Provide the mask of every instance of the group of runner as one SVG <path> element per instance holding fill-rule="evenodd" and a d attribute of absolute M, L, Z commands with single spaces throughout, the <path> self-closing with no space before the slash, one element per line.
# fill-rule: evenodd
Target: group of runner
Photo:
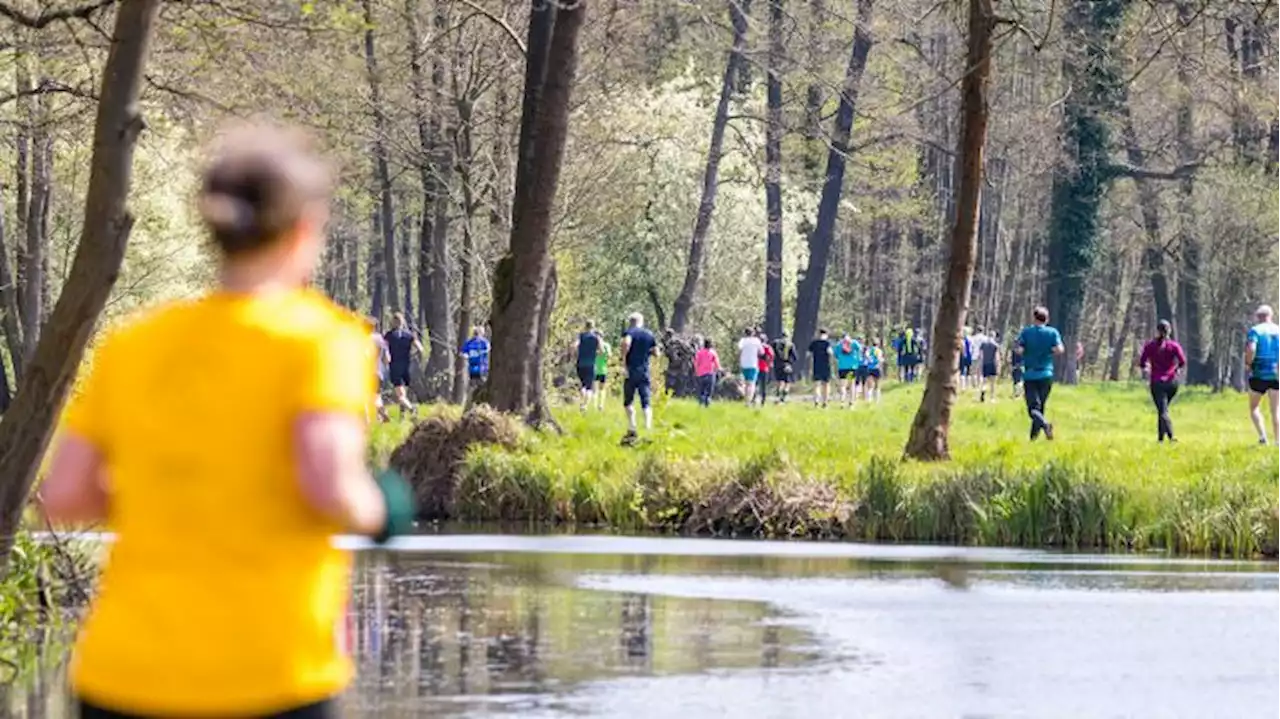
<path fill-rule="evenodd" d="M 787 402 L 802 358 L 809 361 L 810 375 L 815 384 L 814 404 L 823 407 L 828 405 L 833 372 L 839 383 L 840 401 L 847 407 L 852 407 L 859 396 L 868 401 L 878 400 L 880 393 L 880 380 L 885 354 L 877 340 L 843 334 L 835 343 L 823 328 L 801 353 L 786 334 L 772 340 L 757 328 L 746 328 L 738 344 L 738 373 L 741 378 L 745 403 L 749 406 L 767 403 L 769 381 L 772 376 L 776 386 L 776 403 Z M 694 360 L 694 371 L 699 387 L 699 400 L 704 406 L 710 404 L 718 378 L 724 371 L 711 339 L 706 339 Z"/>
<path fill-rule="evenodd" d="M 403 313 L 397 312 L 392 315 L 392 328 L 384 334 L 377 331 L 378 321 L 372 316 L 365 318 L 376 359 L 376 377 L 379 390 L 374 397 L 375 410 L 379 419 L 384 422 L 390 420 L 382 397 L 382 388 L 388 384 L 392 387 L 396 404 L 402 409 L 402 416 L 413 416 L 414 406 L 408 395 L 408 389 L 411 383 L 411 368 L 414 356 L 422 357 L 427 355 L 419 334 L 410 328 Z M 473 391 L 487 380 L 489 369 L 490 344 L 482 327 L 474 327 L 470 338 L 459 347 L 459 355 L 466 361 L 470 387 Z"/>

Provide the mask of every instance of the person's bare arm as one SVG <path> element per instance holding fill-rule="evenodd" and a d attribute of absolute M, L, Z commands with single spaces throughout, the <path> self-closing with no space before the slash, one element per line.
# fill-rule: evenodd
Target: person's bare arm
<path fill-rule="evenodd" d="M 1245 349 L 1244 363 L 1246 368 L 1252 367 L 1256 353 L 1257 345 L 1256 341 L 1247 341 Z"/>
<path fill-rule="evenodd" d="M 1056 355 L 1063 355 L 1065 352 L 1065 346 L 1060 342 L 1054 346 L 1052 352 Z"/>
<path fill-rule="evenodd" d="M 359 417 L 339 412 L 316 412 L 303 414 L 295 421 L 293 441 L 300 488 L 308 504 L 320 514 L 338 523 L 347 531 L 369 535 L 380 533 L 386 524 L 386 503 L 366 467 L 364 454 L 366 434 L 366 427 Z"/>
<path fill-rule="evenodd" d="M 63 434 L 55 449 L 49 470 L 37 493 L 38 500 L 46 518 L 53 524 L 66 524 L 87 523 L 106 520 L 109 508 L 109 499 L 105 484 L 105 464 L 101 452 L 87 440 L 71 433 Z"/>

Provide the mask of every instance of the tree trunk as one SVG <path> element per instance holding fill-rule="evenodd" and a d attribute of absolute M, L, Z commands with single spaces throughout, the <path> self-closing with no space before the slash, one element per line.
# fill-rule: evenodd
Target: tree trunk
<path fill-rule="evenodd" d="M 1048 243 L 1047 303 L 1051 319 L 1061 333 L 1066 349 L 1065 362 L 1057 363 L 1059 378 L 1074 382 L 1075 348 L 1084 301 L 1085 281 L 1096 260 L 1099 246 L 1099 210 L 1108 182 L 1110 138 L 1106 115 L 1117 106 L 1121 84 L 1116 65 L 1119 54 L 1115 41 L 1128 0 L 1071 0 L 1064 25 L 1069 47 L 1062 69 L 1065 84 L 1073 89 L 1063 101 L 1062 154 L 1053 171 Z"/>
<path fill-rule="evenodd" d="M 364 50 L 374 122 L 372 148 L 374 164 L 374 174 L 379 196 L 379 221 L 382 245 L 380 275 L 385 285 L 385 296 L 387 304 L 393 312 L 401 307 L 396 264 L 396 244 L 392 184 L 388 163 L 388 153 L 386 148 L 387 120 L 382 93 L 382 85 L 375 48 L 375 27 L 372 0 L 363 0 L 364 19 L 366 26 L 364 37 Z"/>
<path fill-rule="evenodd" d="M 767 116 L 765 150 L 766 162 L 765 192 L 766 196 L 767 234 L 765 302 L 765 332 L 770 339 L 780 337 L 783 331 L 783 297 L 782 284 L 783 262 L 783 214 L 781 185 L 782 171 L 781 146 L 784 131 L 782 117 L 782 65 L 785 55 L 783 25 L 785 0 L 769 0 L 769 39 L 767 85 Z"/>
<path fill-rule="evenodd" d="M 733 40 L 722 82 L 719 100 L 713 120 L 712 132 L 704 172 L 701 198 L 690 242 L 684 283 L 675 301 L 672 316 L 672 327 L 678 334 L 685 331 L 698 291 L 705 262 L 706 241 L 715 207 L 718 185 L 718 173 L 730 101 L 734 91 L 734 86 L 738 65 L 743 64 L 746 45 L 747 19 L 737 0 L 729 0 L 728 6 L 733 30 Z"/>
<path fill-rule="evenodd" d="M 6 346 L 9 352 L 14 371 L 14 387 L 19 384 L 23 376 L 24 362 L 24 345 L 22 339 L 18 300 L 18 289 L 9 264 L 9 257 L 6 234 L 3 189 L 0 186 L 0 314 L 0 322 L 5 334 Z"/>
<path fill-rule="evenodd" d="M 1143 226 L 1147 241 L 1143 253 L 1143 264 L 1149 276 L 1157 320 L 1162 319 L 1173 321 L 1173 310 L 1167 278 L 1164 269 L 1164 245 L 1161 235 L 1158 210 L 1159 198 L 1150 179 L 1134 178 L 1138 194 Z M 1145 153 L 1139 143 L 1126 97 L 1119 109 L 1124 121 L 1122 131 L 1128 163 L 1136 167 L 1144 167 L 1146 163 Z"/>
<path fill-rule="evenodd" d="M 817 171 L 822 149 L 821 139 L 823 135 L 821 124 L 822 108 L 825 102 L 824 89 L 820 79 L 819 69 L 825 62 L 825 55 L 822 42 L 826 11 L 824 0 L 810 0 L 808 16 L 808 39 L 806 51 L 806 70 L 813 79 L 807 86 L 806 91 L 803 135 L 805 139 L 803 163 L 808 179 L 813 181 Z"/>
<path fill-rule="evenodd" d="M 500 263 L 494 281 L 492 365 L 490 379 L 491 403 L 499 410 L 524 414 L 530 406 L 543 403 L 531 381 L 537 369 L 531 367 L 539 353 L 538 338 L 543 301 L 551 268 L 551 213 L 555 199 L 566 140 L 572 87 L 577 67 L 577 42 L 587 0 L 559 8 L 552 4 L 533 0 L 527 42 L 528 55 L 517 178 L 508 255 Z"/>
<path fill-rule="evenodd" d="M 118 274 L 133 221 L 125 206 L 131 179 L 133 154 L 143 122 L 136 108 L 148 46 L 160 0 L 123 0 L 119 6 L 99 94 L 81 238 L 65 285 L 18 390 L 13 406 L 0 423 L 0 563 L 7 561 L 33 481 L 93 329 Z"/>
<path fill-rule="evenodd" d="M 469 337 L 473 327 L 475 238 L 473 232 L 473 223 L 477 207 L 474 185 L 474 150 L 472 126 L 473 116 L 473 106 L 469 97 L 457 98 L 459 126 L 455 137 L 458 162 L 458 175 L 463 204 L 463 246 L 458 260 L 460 279 L 460 287 L 457 310 L 457 346 L 461 347 Z M 454 362 L 453 403 L 465 404 L 468 392 L 467 359 L 456 352 Z"/>
<path fill-rule="evenodd" d="M 410 86 L 419 144 L 418 168 L 422 198 L 423 211 L 419 232 L 418 277 L 418 301 L 420 313 L 420 323 L 429 328 L 433 326 L 431 315 L 432 311 L 432 246 L 435 199 L 439 192 L 431 164 L 437 139 L 430 118 L 422 59 L 422 42 L 418 21 L 418 0 L 406 0 L 405 13 L 410 70 Z"/>
<path fill-rule="evenodd" d="M 845 75 L 831 139 L 832 145 L 827 159 L 826 176 L 819 203 L 816 222 L 808 238 L 808 264 L 798 283 L 793 340 L 802 347 L 813 337 L 817 327 L 824 281 L 841 198 L 850 136 L 861 80 L 873 41 L 871 33 L 872 0 L 858 0 L 856 25 L 852 47 Z"/>
<path fill-rule="evenodd" d="M 382 216 L 380 210 L 375 208 L 371 215 L 373 230 L 373 236 L 370 242 L 366 268 L 366 283 L 370 298 L 371 314 L 380 320 L 384 319 L 385 299 L 384 292 L 385 278 L 384 245 L 381 239 L 382 235 Z"/>
<path fill-rule="evenodd" d="M 341 237 L 341 241 L 345 247 L 343 253 L 346 275 L 346 290 L 348 305 L 353 309 L 357 309 L 360 305 L 360 282 L 359 241 L 358 234 L 350 231 L 344 231 Z M 380 315 L 374 314 L 375 319 Z"/>
<path fill-rule="evenodd" d="M 1181 342 L 1187 354 L 1186 383 L 1206 385 L 1213 381 L 1214 370 L 1205 340 L 1204 319 L 1202 315 L 1201 248 L 1200 241 L 1195 232 L 1194 207 L 1194 176 L 1188 173 L 1179 180 L 1177 205 L 1178 215 L 1178 241 L 1181 251 L 1182 263 L 1178 285 L 1178 313 Z M 1176 73 L 1181 94 L 1175 120 L 1175 133 L 1179 162 L 1184 165 L 1194 162 L 1197 154 L 1194 144 L 1194 112 L 1191 76 L 1194 71 L 1194 60 L 1185 44 L 1177 56 Z M 1179 23 L 1185 27 L 1194 22 L 1193 9 L 1186 1 L 1176 3 Z"/>
<path fill-rule="evenodd" d="M 982 185 L 983 164 L 988 118 L 987 87 L 990 74 L 994 20 L 991 0 L 969 0 L 968 45 L 965 74 L 962 81 L 962 123 L 955 174 L 956 212 L 951 234 L 947 274 L 933 329 L 930 346 L 931 357 L 925 391 L 914 420 L 904 452 L 905 457 L 921 460 L 949 460 L 948 436 L 952 409 L 956 398 L 956 374 L 973 279 Z"/>
<path fill-rule="evenodd" d="M 545 394 L 543 367 L 543 359 L 550 328 L 550 320 L 558 292 L 558 274 L 553 260 L 542 292 L 540 313 L 537 319 L 537 343 L 535 347 L 535 356 L 529 366 L 530 375 L 528 381 L 532 387 L 531 402 L 526 420 L 533 427 L 539 429 L 550 429 L 559 433 L 561 429 L 551 413 Z"/>
<path fill-rule="evenodd" d="M 431 399 L 451 396 L 454 378 L 452 372 L 454 352 L 448 264 L 448 205 L 447 178 L 452 162 L 451 153 L 441 129 L 443 70 L 437 52 L 432 62 L 432 95 L 430 104 L 427 100 L 417 16 L 418 0 L 407 0 L 405 10 L 410 46 L 411 87 L 419 142 L 419 173 L 423 198 L 423 213 L 419 242 L 419 284 L 422 315 L 428 334 L 430 349 L 425 370 L 426 380 L 425 395 Z M 437 6 L 435 21 L 438 33 L 446 30 L 442 4 Z"/>
<path fill-rule="evenodd" d="M 27 228 L 30 204 L 31 136 L 36 119 L 32 106 L 37 98 L 30 94 L 33 89 L 26 54 L 26 42 L 19 41 L 19 49 L 16 53 L 14 70 L 17 118 L 15 137 L 15 170 L 16 204 L 14 215 L 17 223 L 14 233 L 14 248 L 16 292 L 18 307 L 20 314 L 26 302 L 23 291 L 26 273 L 25 264 Z M 25 327 L 25 320 L 19 315 L 19 323 Z M 19 38 L 25 30 L 18 29 Z M 26 355 L 26 343 L 21 354 Z"/>
<path fill-rule="evenodd" d="M 397 251 L 397 268 L 399 273 L 400 288 L 402 292 L 402 306 L 406 317 L 411 323 L 416 317 L 413 290 L 413 275 L 412 271 L 413 257 L 413 232 L 416 220 L 411 214 L 402 214 L 399 224 L 399 237 Z M 401 207 L 408 207 L 407 203 L 402 196 L 399 200 Z"/>
<path fill-rule="evenodd" d="M 1125 347 L 1132 330 L 1131 326 L 1135 308 L 1132 296 L 1130 296 L 1123 310 L 1121 326 L 1111 346 L 1107 372 L 1107 380 L 1112 381 L 1119 381 Z"/>
<path fill-rule="evenodd" d="M 35 121 L 31 134 L 31 155 L 30 196 L 25 219 L 25 245 L 19 265 L 20 311 L 23 325 L 24 359 L 29 361 L 38 341 L 44 317 L 45 277 L 48 218 L 51 182 L 50 175 L 52 156 L 44 102 L 37 100 Z"/>

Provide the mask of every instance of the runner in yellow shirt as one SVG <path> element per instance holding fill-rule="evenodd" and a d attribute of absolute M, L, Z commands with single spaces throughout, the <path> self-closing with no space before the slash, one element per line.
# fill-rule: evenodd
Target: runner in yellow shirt
<path fill-rule="evenodd" d="M 199 207 L 222 259 L 220 287 L 199 299 L 153 309 L 100 343 L 81 393 L 73 404 L 40 494 L 45 513 L 56 523 L 105 521 L 115 535 L 97 593 L 74 648 L 72 682 L 81 717 L 331 717 L 353 671 L 338 634 L 349 592 L 350 556 L 333 545 L 332 534 L 350 532 L 385 538 L 412 525 L 409 489 L 396 474 L 372 478 L 365 467 L 366 411 L 372 401 L 376 371 L 367 327 L 348 312 L 305 288 L 321 254 L 330 188 L 330 171 L 298 135 L 284 129 L 253 127 L 230 132 L 204 175 Z"/>

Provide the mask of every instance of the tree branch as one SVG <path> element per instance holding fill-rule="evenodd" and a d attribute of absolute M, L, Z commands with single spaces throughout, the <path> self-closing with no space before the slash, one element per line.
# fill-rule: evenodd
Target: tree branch
<path fill-rule="evenodd" d="M 459 0 L 459 2 L 498 25 L 513 42 L 523 55 L 527 55 L 527 48 L 522 38 L 518 35 L 507 21 L 479 5 L 471 0 Z"/>
<path fill-rule="evenodd" d="M 1187 177 L 1203 166 L 1203 162 L 1198 161 L 1183 164 L 1169 170 L 1157 170 L 1138 167 L 1124 163 L 1112 163 L 1102 168 L 1103 174 L 1108 177 L 1115 178 L 1121 177 L 1138 180 L 1175 180 Z"/>
<path fill-rule="evenodd" d="M 99 10 L 115 4 L 116 0 L 98 0 L 82 6 L 58 10 L 42 9 L 38 15 L 31 15 L 13 7 L 8 3 L 0 2 L 0 15 L 18 24 L 34 29 L 41 29 L 57 21 L 76 19 L 86 19 Z"/>
<path fill-rule="evenodd" d="M 96 101 L 97 97 L 90 91 L 69 86 L 46 78 L 35 87 L 0 95 L 0 106 L 4 105 L 24 97 L 49 94 L 65 94 Z"/>

